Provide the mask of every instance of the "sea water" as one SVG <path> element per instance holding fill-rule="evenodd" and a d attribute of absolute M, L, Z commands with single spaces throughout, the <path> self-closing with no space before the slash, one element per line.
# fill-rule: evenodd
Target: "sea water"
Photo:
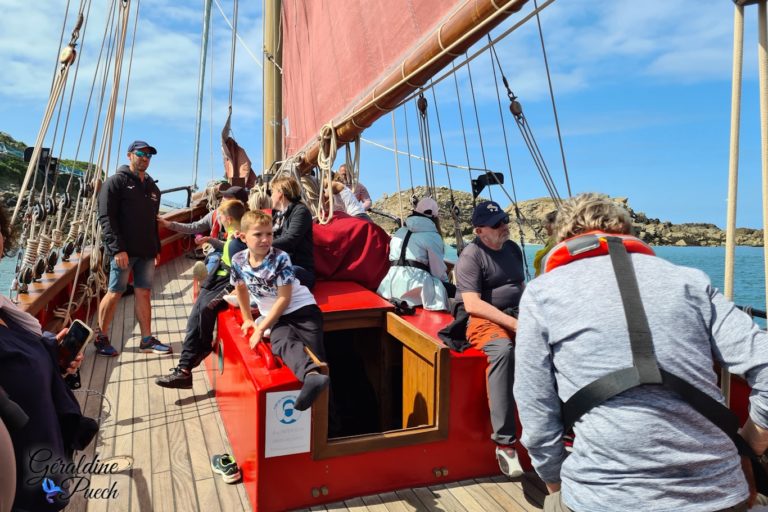
<path fill-rule="evenodd" d="M 763 257 L 763 251 L 761 247 L 737 247 L 736 251 L 734 292 L 736 304 L 750 306 L 765 311 L 765 287 Z M 681 247 L 662 246 L 653 248 L 659 256 L 677 264 L 697 268 L 708 274 L 714 286 L 721 290 L 723 289 L 725 251 L 724 247 Z M 0 261 L 0 293 L 7 295 L 12 282 L 16 258 L 5 258 Z M 534 254 L 542 246 L 534 245 L 526 245 L 525 252 L 532 273 L 533 271 L 532 263 Z"/>

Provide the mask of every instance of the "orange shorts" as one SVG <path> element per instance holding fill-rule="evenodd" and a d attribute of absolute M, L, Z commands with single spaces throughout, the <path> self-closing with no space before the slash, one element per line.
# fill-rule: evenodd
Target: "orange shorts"
<path fill-rule="evenodd" d="M 488 320 L 478 317 L 470 315 L 466 331 L 466 338 L 470 345 L 478 349 L 482 349 L 484 345 L 493 340 L 498 339 L 505 339 L 514 340 L 515 336 L 513 332 L 508 331 L 497 324 Z"/>

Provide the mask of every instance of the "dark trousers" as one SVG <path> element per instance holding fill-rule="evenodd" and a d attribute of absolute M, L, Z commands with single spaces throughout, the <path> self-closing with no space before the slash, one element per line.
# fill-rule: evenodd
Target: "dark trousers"
<path fill-rule="evenodd" d="M 488 358 L 487 381 L 487 388 L 490 405 L 492 432 L 491 439 L 499 444 L 505 445 L 513 443 L 516 439 L 515 410 L 513 393 L 514 373 L 514 346 L 510 340 L 502 338 L 490 341 L 481 348 Z"/>
<path fill-rule="evenodd" d="M 212 351 L 213 335 L 218 313 L 226 308 L 227 303 L 222 298 L 227 292 L 227 281 L 223 280 L 208 288 L 201 288 L 188 319 L 186 333 L 178 366 L 187 370 L 191 370 L 198 366 Z"/>
<path fill-rule="evenodd" d="M 288 314 L 283 314 L 271 329 L 270 337 L 272 352 L 281 358 L 299 380 L 303 382 L 305 374 L 310 371 L 319 369 L 318 367 L 305 352 L 304 347 L 308 346 L 320 361 L 326 361 L 326 356 L 323 341 L 323 319 L 321 311 L 317 305 L 312 304 L 303 307 Z"/>

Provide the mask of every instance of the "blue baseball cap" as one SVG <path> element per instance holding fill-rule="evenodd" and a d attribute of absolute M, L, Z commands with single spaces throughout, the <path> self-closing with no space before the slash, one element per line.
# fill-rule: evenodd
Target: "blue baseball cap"
<path fill-rule="evenodd" d="M 491 227 L 502 221 L 509 222 L 509 215 L 503 210 L 499 204 L 494 201 L 483 201 L 476 206 L 472 215 L 472 224 L 476 227 Z"/>
<path fill-rule="evenodd" d="M 142 150 L 153 155 L 157 154 L 157 150 L 146 142 L 140 140 L 136 140 L 129 145 L 128 149 L 128 153 L 134 152 L 136 150 Z"/>

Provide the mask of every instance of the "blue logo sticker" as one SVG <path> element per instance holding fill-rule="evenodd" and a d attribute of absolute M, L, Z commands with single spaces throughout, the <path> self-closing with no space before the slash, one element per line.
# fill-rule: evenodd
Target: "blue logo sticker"
<path fill-rule="evenodd" d="M 281 424 L 289 425 L 297 422 L 301 415 L 301 411 L 297 411 L 294 407 L 297 396 L 293 395 L 289 395 L 284 397 L 277 402 L 274 407 L 278 420 Z"/>

